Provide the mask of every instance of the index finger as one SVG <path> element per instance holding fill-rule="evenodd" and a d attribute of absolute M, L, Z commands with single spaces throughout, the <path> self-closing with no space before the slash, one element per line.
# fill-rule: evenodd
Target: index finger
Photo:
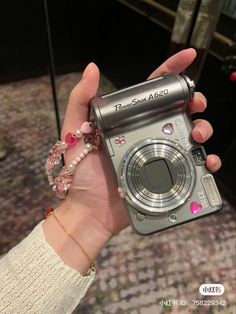
<path fill-rule="evenodd" d="M 175 73 L 177 74 L 183 71 L 192 63 L 196 56 L 196 52 L 193 48 L 189 48 L 181 51 L 175 54 L 169 58 L 161 65 L 155 70 L 154 70 L 148 78 L 149 79 L 155 78 L 156 77 L 165 73 Z"/>

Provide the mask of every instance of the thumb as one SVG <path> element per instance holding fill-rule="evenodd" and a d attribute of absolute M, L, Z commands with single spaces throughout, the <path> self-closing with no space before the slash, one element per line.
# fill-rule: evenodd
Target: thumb
<path fill-rule="evenodd" d="M 75 86 L 71 92 L 65 115 L 64 121 L 62 129 L 61 135 L 62 141 L 65 136 L 68 132 L 73 132 L 80 128 L 81 124 L 85 121 L 88 120 L 89 106 L 90 99 L 96 95 L 99 85 L 99 80 L 100 76 L 98 67 L 93 63 L 89 63 L 85 69 L 83 73 L 82 77 L 79 83 Z"/>

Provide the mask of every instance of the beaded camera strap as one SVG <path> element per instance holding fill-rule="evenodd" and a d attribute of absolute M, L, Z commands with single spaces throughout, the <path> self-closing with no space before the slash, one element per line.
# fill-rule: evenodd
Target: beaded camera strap
<path fill-rule="evenodd" d="M 67 192 L 71 185 L 73 178 L 75 174 L 77 165 L 85 158 L 88 153 L 95 149 L 97 149 L 101 141 L 101 137 L 98 131 L 94 126 L 93 122 L 91 120 L 90 122 L 86 121 L 81 125 L 81 129 L 71 132 L 67 134 L 64 141 L 57 141 L 51 149 L 45 165 L 48 181 L 53 190 L 59 198 L 64 199 L 66 196 Z M 65 152 L 67 148 L 74 147 L 80 140 L 84 140 L 84 145 L 82 149 L 78 154 L 74 160 L 70 162 L 69 166 L 63 166 L 62 168 L 56 176 L 54 175 L 55 167 L 59 166 L 62 160 L 62 157 Z"/>

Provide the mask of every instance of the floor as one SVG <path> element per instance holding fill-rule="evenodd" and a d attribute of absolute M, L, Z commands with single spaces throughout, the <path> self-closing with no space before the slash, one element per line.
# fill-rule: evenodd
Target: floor
<path fill-rule="evenodd" d="M 97 270 L 96 279 L 79 307 L 74 313 L 98 314 L 103 313 L 111 314 L 198 313 L 221 313 L 230 314 L 236 312 L 235 290 L 236 286 L 235 250 L 236 238 L 236 210 L 225 198 L 222 212 L 148 237 L 142 237 L 133 233 L 129 227 L 113 238 L 103 250 L 96 262 Z M 44 165 L 49 149 L 57 137 L 50 82 L 47 76 L 0 85 L 0 113 L 1 119 L 0 130 L 7 152 L 6 158 L 0 161 L 0 200 L 1 204 L 0 221 L 0 254 L 5 253 L 29 233 L 32 229 L 43 217 L 43 209 L 58 202 L 54 195 L 49 189 L 44 171 Z M 225 294 L 217 298 L 211 297 L 206 300 L 222 300 L 221 305 L 203 306 L 194 306 L 193 300 L 204 299 L 198 292 L 201 283 L 220 283 L 225 286 Z M 76 72 L 58 76 L 57 81 L 58 95 L 61 119 L 63 119 L 65 108 L 70 90 L 81 77 L 81 72 Z M 100 93 L 104 93 L 114 89 L 114 86 L 106 76 L 102 76 Z M 168 306 L 165 300 L 184 300 L 181 306 Z"/>

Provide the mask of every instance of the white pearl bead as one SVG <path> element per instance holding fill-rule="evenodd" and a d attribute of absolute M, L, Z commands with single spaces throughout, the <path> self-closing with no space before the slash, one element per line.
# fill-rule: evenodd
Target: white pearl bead
<path fill-rule="evenodd" d="M 83 154 L 87 155 L 88 153 L 88 151 L 85 147 L 82 152 L 83 152 Z"/>
<path fill-rule="evenodd" d="M 78 137 L 81 137 L 82 136 L 82 132 L 80 130 L 76 130 L 75 134 L 77 138 Z"/>
<path fill-rule="evenodd" d="M 82 151 L 79 155 L 81 159 L 85 157 L 85 156 Z"/>
<path fill-rule="evenodd" d="M 76 161 L 79 162 L 81 161 L 81 158 L 80 157 L 76 157 Z"/>
<path fill-rule="evenodd" d="M 70 164 L 69 167 L 70 170 L 73 171 L 75 170 L 75 166 L 72 164 Z"/>
<path fill-rule="evenodd" d="M 92 144 L 88 143 L 87 144 L 86 142 L 85 147 L 88 151 L 91 151 L 93 148 Z"/>
<path fill-rule="evenodd" d="M 72 165 L 76 166 L 77 165 L 77 161 L 75 160 L 73 160 L 72 163 Z"/>
<path fill-rule="evenodd" d="M 66 149 L 68 145 L 63 141 L 62 143 L 61 141 L 61 147 L 62 149 Z"/>

